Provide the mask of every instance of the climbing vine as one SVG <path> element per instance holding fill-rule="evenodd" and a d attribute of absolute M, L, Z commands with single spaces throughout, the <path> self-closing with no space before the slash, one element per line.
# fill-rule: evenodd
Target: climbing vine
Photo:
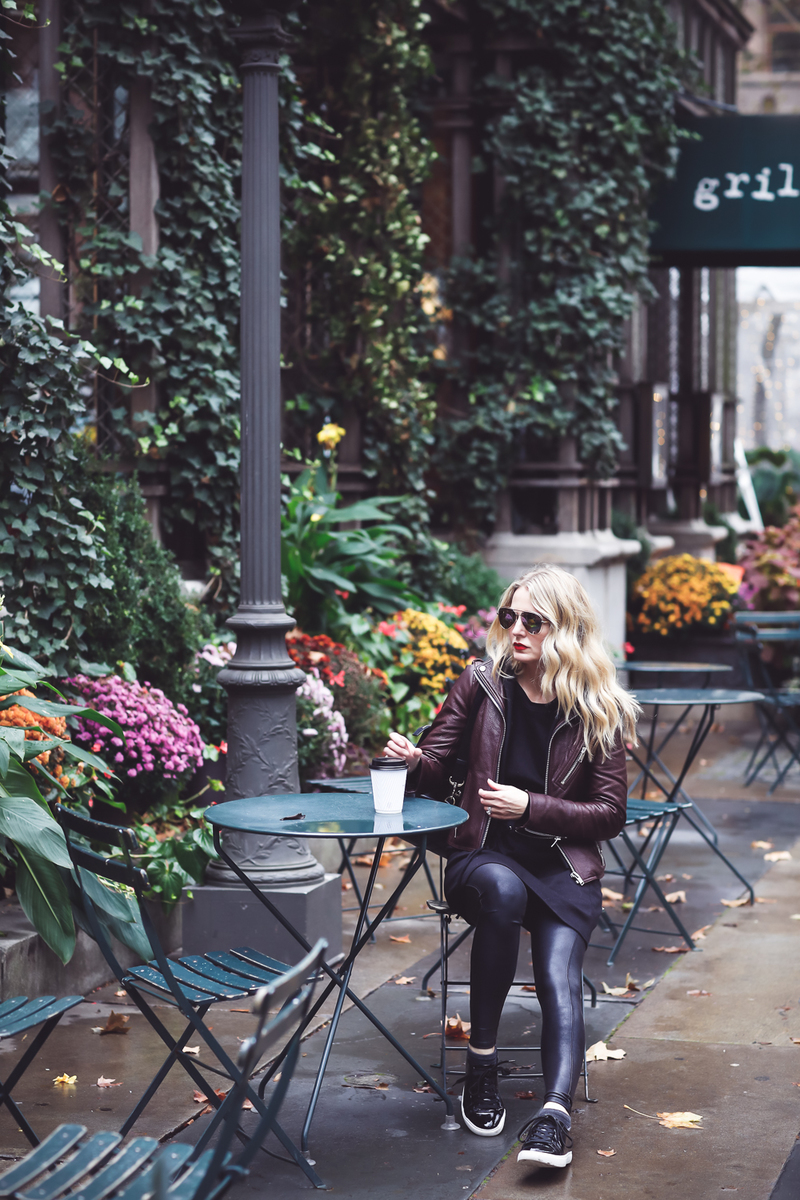
<path fill-rule="evenodd" d="M 478 57 L 477 95 L 482 116 L 479 173 L 494 172 L 502 194 L 490 221 L 479 230 L 475 256 L 455 260 L 442 277 L 443 293 L 462 343 L 436 369 L 462 399 L 461 408 L 441 427 L 436 449 L 437 471 L 450 490 L 444 516 L 463 511 L 464 483 L 475 480 L 471 513 L 486 528 L 491 526 L 496 495 L 517 460 L 554 460 L 560 435 L 574 434 L 582 462 L 598 477 L 611 475 L 621 441 L 614 419 L 615 393 L 614 357 L 621 349 L 623 326 L 638 292 L 648 298 L 648 206 L 653 187 L 672 170 L 678 141 L 673 99 L 690 66 L 680 51 L 664 4 L 656 0 L 475 0 L 471 7 L 475 45 L 505 42 L 528 48 L 515 53 L 511 78 L 498 77 L 493 56 Z"/>

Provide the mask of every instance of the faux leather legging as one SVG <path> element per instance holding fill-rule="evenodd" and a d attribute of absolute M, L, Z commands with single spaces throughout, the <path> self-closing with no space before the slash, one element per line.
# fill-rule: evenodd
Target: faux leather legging
<path fill-rule="evenodd" d="M 534 977 L 542 1014 L 541 1046 L 546 1101 L 553 1100 L 569 1109 L 582 1066 L 585 1044 L 582 993 L 582 966 L 586 945 L 582 937 L 555 915 L 508 867 L 492 862 L 479 865 L 470 875 L 469 882 L 448 895 L 448 902 L 475 928 L 471 956 L 470 997 L 471 1045 L 485 1050 L 495 1046 L 501 1013 L 516 972 L 521 926 L 530 930 Z"/>

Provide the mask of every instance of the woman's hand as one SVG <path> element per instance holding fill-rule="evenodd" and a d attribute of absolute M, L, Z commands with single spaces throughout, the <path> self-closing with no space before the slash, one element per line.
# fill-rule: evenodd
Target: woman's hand
<path fill-rule="evenodd" d="M 422 757 L 422 750 L 418 748 L 407 738 L 397 732 L 391 731 L 388 742 L 384 749 L 384 755 L 388 757 L 397 757 L 405 760 L 410 774 L 415 769 Z"/>
<path fill-rule="evenodd" d="M 529 801 L 529 796 L 527 792 L 512 786 L 500 784 L 487 778 L 487 790 L 479 789 L 479 796 L 485 811 L 493 818 L 504 820 L 511 820 L 520 818 L 526 812 Z"/>

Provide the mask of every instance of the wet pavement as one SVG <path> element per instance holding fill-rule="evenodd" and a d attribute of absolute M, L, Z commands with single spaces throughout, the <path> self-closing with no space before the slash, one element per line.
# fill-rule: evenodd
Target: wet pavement
<path fill-rule="evenodd" d="M 623 985 L 627 977 L 656 984 L 626 1000 L 606 995 L 587 1015 L 587 1042 L 610 1037 L 626 1058 L 590 1066 L 590 1090 L 600 1103 L 576 1102 L 574 1162 L 565 1172 L 518 1166 L 512 1148 L 519 1126 L 536 1111 L 536 1100 L 517 1098 L 516 1091 L 541 1091 L 540 1080 L 503 1082 L 509 1115 L 503 1137 L 488 1140 L 440 1130 L 444 1106 L 431 1095 L 417 1092 L 415 1073 L 355 1010 L 344 1012 L 311 1138 L 317 1169 L 336 1194 L 354 1199 L 411 1192 L 444 1200 L 476 1194 L 483 1200 L 509 1200 L 546 1191 L 554 1196 L 614 1200 L 626 1194 L 659 1197 L 681 1193 L 697 1200 L 735 1190 L 737 1200 L 783 1200 L 800 1195 L 800 1184 L 788 1174 L 775 1185 L 800 1129 L 800 1043 L 800 934 L 800 812 L 800 772 L 768 800 L 768 778 L 745 790 L 741 785 L 742 760 L 753 734 L 731 728 L 713 733 L 687 786 L 719 831 L 721 848 L 754 884 L 763 904 L 728 909 L 720 901 L 740 898 L 742 886 L 688 825 L 677 830 L 658 873 L 674 876 L 663 885 L 687 893 L 679 911 L 690 931 L 705 930 L 696 952 L 671 955 L 652 947 L 681 944 L 676 937 L 632 931 L 612 968 L 607 965 L 609 939 L 598 932 L 586 958 L 586 972 L 599 989 Z M 14 1093 L 40 1135 L 66 1120 L 79 1120 L 93 1128 L 118 1128 L 162 1060 L 161 1044 L 115 984 L 97 991 L 63 1020 Z M 427 1066 L 436 1061 L 437 1001 L 419 999 L 418 985 L 438 946 L 437 921 L 419 918 L 429 889 L 420 875 L 405 895 L 398 921 L 384 924 L 358 961 L 354 984 L 400 1039 Z M 202 1122 L 191 1081 L 176 1067 L 136 1126 L 135 1133 L 191 1140 Z M 259 1154 L 248 1179 L 230 1192 L 232 1200 L 269 1189 L 280 1198 L 310 1189 L 298 1169 Z M 297 1139 L 323 1035 L 321 1029 L 306 1038 L 298 1071 L 284 1106 L 281 1123 Z M 536 1039 L 540 1016 L 534 995 L 516 991 L 505 1007 L 503 1037 Z M 246 1002 L 216 1006 L 208 1022 L 232 1054 L 251 1024 Z M 665 1129 L 652 1117 L 678 1109 L 702 1114 L 700 1130 Z M 0 1116 L 0 1152 L 4 1157 L 22 1154 L 26 1146 L 9 1115 Z M 352 1088 L 345 1077 L 362 1072 L 384 1074 L 387 1088 Z M 129 1033 L 101 1035 L 111 1010 L 129 1015 Z M 754 840 L 794 854 L 792 860 L 770 864 Z M 0 1070 L 5 1071 L 21 1047 L 0 1043 Z M 386 892 L 401 867 L 397 859 L 378 874 Z M 468 1020 L 468 996 L 464 988 L 450 1007 Z M 677 763 L 689 738 L 686 731 L 669 748 Z M 670 933 L 662 913 L 646 913 L 646 922 Z M 52 1083 L 62 1073 L 78 1075 L 72 1087 Z M 175 1033 L 181 1024 L 169 1010 L 161 1010 Z M 524 938 L 519 969 L 530 970 Z M 97 1087 L 101 1075 L 121 1086 Z M 414 981 L 397 985 L 397 975 Z"/>

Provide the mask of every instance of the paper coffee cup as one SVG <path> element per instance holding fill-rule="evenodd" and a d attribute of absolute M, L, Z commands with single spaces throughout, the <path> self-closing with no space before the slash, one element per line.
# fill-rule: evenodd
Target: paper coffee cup
<path fill-rule="evenodd" d="M 407 765 L 403 759 L 391 757 L 381 757 L 371 760 L 370 771 L 374 808 L 376 813 L 401 813 L 403 806 L 407 775 Z"/>

